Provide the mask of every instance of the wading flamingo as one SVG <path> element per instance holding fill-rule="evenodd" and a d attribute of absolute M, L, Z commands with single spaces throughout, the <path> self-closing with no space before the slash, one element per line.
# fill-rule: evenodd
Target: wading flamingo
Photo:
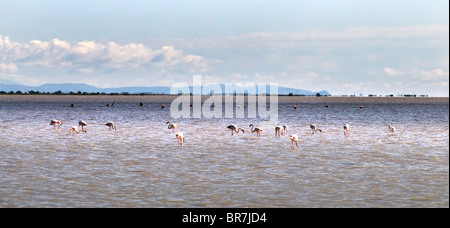
<path fill-rule="evenodd" d="M 316 132 L 322 132 L 320 133 L 324 132 L 320 129 L 315 126 L 317 125 L 312 124 L 310 127 L 312 131 L 313 136 Z"/>
<path fill-rule="evenodd" d="M 257 127 L 255 128 L 253 124 L 251 124 L 250 123 L 249 128 L 251 128 L 251 132 L 255 133 L 255 132 L 257 133 L 257 137 L 261 137 L 261 132 L 263 132 L 263 131 L 262 129 Z"/>
<path fill-rule="evenodd" d="M 393 136 L 397 135 L 396 134 L 396 128 L 394 127 L 390 124 L 388 126 L 389 131 L 392 135 Z"/>
<path fill-rule="evenodd" d="M 298 135 L 292 135 L 290 136 L 291 144 L 291 149 L 294 150 L 296 145 L 297 149 L 300 149 L 298 143 Z"/>
<path fill-rule="evenodd" d="M 75 135 L 79 133 L 78 128 L 77 126 L 72 126 L 70 130 L 70 131 L 72 134 L 72 136 L 77 136 Z"/>
<path fill-rule="evenodd" d="M 281 133 L 283 135 L 287 135 L 288 131 L 288 126 L 287 125 L 283 125 L 283 129 Z"/>
<path fill-rule="evenodd" d="M 59 130 L 60 128 L 63 123 L 62 121 L 56 120 L 52 120 L 50 123 L 50 125 L 54 126 L 54 128 L 55 130 L 57 125 Z"/>
<path fill-rule="evenodd" d="M 168 129 L 171 129 L 173 133 L 174 132 L 176 131 L 174 130 L 178 128 L 178 125 L 176 124 L 172 124 L 172 123 L 168 121 L 166 124 L 167 126 L 168 124 Z"/>
<path fill-rule="evenodd" d="M 276 128 L 275 126 L 275 137 L 281 137 L 282 131 L 282 127 L 281 126 L 277 126 Z"/>
<path fill-rule="evenodd" d="M 226 128 L 229 129 L 230 129 L 233 136 L 235 132 L 236 133 L 239 133 L 239 131 L 242 131 L 244 134 L 245 132 L 242 128 L 238 128 L 234 125 L 230 125 Z"/>
<path fill-rule="evenodd" d="M 88 124 L 84 121 L 79 121 L 79 127 L 80 125 L 82 129 L 80 129 L 84 132 L 88 132 L 85 130 L 84 131 L 84 127 L 88 126 Z"/>
<path fill-rule="evenodd" d="M 180 132 L 176 134 L 176 139 L 177 137 L 178 143 L 179 145 L 183 145 L 185 142 L 185 138 L 183 133 Z"/>
<path fill-rule="evenodd" d="M 109 130 L 113 130 L 111 129 L 117 130 L 114 123 L 112 122 L 107 122 L 109 123 L 104 124 L 109 127 Z"/>
<path fill-rule="evenodd" d="M 349 126 L 350 125 L 346 124 L 344 126 L 344 135 L 347 137 L 349 137 L 349 132 L 350 128 L 349 130 Z"/>

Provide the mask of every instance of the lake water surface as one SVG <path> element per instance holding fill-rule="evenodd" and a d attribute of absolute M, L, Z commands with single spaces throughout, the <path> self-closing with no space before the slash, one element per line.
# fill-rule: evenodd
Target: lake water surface
<path fill-rule="evenodd" d="M 146 96 L 17 96 L 1 95 L 0 100 L 0 207 L 224 207 L 228 208 L 245 207 L 449 207 L 449 98 L 337 98 L 279 97 L 279 124 L 289 125 L 289 134 L 299 134 L 300 150 L 292 150 L 288 136 L 274 137 L 274 124 L 260 119 L 173 119 L 170 114 L 170 102 L 174 97 Z M 226 126 L 234 124 L 247 130 L 250 122 L 265 129 L 261 138 L 249 132 L 232 136 Z M 173 132 L 165 125 L 166 121 L 176 122 L 186 137 L 186 145 L 179 146 Z M 69 129 L 81 120 L 88 122 L 87 132 L 72 136 Z M 325 132 L 311 135 L 309 124 L 315 124 Z M 59 130 L 49 124 L 52 119 L 65 121 Z M 350 137 L 344 137 L 342 126 L 347 123 L 351 126 Z M 397 136 L 390 136 L 387 126 L 391 122 L 397 129 Z M 104 124 L 110 120 L 116 123 L 117 131 L 109 130 Z M 114 100 L 114 107 L 105 107 Z"/>

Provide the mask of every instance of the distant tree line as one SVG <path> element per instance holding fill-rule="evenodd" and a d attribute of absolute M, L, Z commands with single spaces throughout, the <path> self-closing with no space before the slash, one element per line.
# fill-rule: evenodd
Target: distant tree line
<path fill-rule="evenodd" d="M 61 90 L 53 92 L 54 93 L 48 92 L 42 92 L 31 90 L 27 92 L 23 92 L 19 90 L 20 91 L 8 91 L 10 92 L 4 91 L 0 91 L 0 94 L 3 95 L 131 95 L 127 92 L 118 93 L 92 92 L 91 93 L 78 91 L 79 92 L 72 92 L 72 91 L 68 93 L 62 92 Z M 145 94 L 140 94 L 143 95 Z"/>
<path fill-rule="evenodd" d="M 126 95 L 124 96 L 133 95 L 169 95 L 167 94 L 147 93 L 143 93 L 131 94 L 127 92 L 117 93 L 94 92 L 90 92 L 92 93 L 77 91 L 79 92 L 72 92 L 72 91 L 68 93 L 62 92 L 61 90 L 53 92 L 54 93 L 48 92 L 42 92 L 31 90 L 27 92 L 23 92 L 19 90 L 20 91 L 0 91 L 0 95 Z M 328 97 L 328 95 L 321 95 L 323 94 L 318 93 L 314 95 L 295 95 L 292 93 L 287 94 L 289 95 L 278 95 L 281 96 L 305 96 Z M 397 95 L 397 97 L 428 97 L 428 95 L 405 94 L 401 94 L 403 95 Z M 340 95 L 338 96 L 345 97 L 354 97 L 357 95 Z M 388 95 L 385 95 L 385 97 L 394 97 L 393 93 Z M 377 95 L 371 94 L 369 94 L 368 97 L 377 97 Z M 242 95 L 248 96 L 248 94 L 244 94 Z M 233 95 L 239 95 L 235 93 L 234 93 Z M 384 95 L 380 95 L 381 98 Z M 181 95 L 183 94 L 178 94 Z M 269 94 L 264 94 L 267 95 Z"/>

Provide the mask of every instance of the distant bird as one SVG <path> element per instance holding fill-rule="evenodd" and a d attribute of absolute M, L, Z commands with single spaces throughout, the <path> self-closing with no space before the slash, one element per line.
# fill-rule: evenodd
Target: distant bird
<path fill-rule="evenodd" d="M 290 136 L 291 144 L 291 149 L 293 150 L 295 149 L 294 145 L 298 148 L 296 149 L 300 149 L 298 143 L 298 137 L 299 139 L 298 135 L 292 135 Z"/>
<path fill-rule="evenodd" d="M 396 128 L 394 127 L 390 124 L 388 126 L 389 131 L 392 135 L 393 136 L 397 135 L 396 134 Z"/>
<path fill-rule="evenodd" d="M 297 108 L 297 106 L 292 107 L 296 110 Z"/>
<path fill-rule="evenodd" d="M 74 136 L 79 133 L 78 128 L 77 126 L 72 126 L 70 130 L 70 131 L 72 134 L 72 136 Z"/>
<path fill-rule="evenodd" d="M 349 137 L 349 128 L 350 128 L 348 124 L 345 124 L 344 127 L 344 135 L 347 137 Z"/>
<path fill-rule="evenodd" d="M 185 144 L 185 138 L 183 133 L 180 132 L 176 134 L 176 139 L 177 137 L 178 143 L 179 145 L 183 145 L 184 142 Z"/>
<path fill-rule="evenodd" d="M 327 108 L 330 106 L 328 105 L 326 105 L 323 107 Z"/>
<path fill-rule="evenodd" d="M 360 106 L 360 109 L 363 109 L 364 107 L 365 106 Z"/>
<path fill-rule="evenodd" d="M 310 125 L 311 130 L 312 128 L 312 132 L 313 136 L 316 132 L 321 132 L 322 134 L 323 130 L 317 128 L 316 125 L 312 124 L 313 125 Z"/>
<path fill-rule="evenodd" d="M 109 127 L 109 130 L 113 130 L 111 129 L 117 130 L 114 123 L 112 122 L 107 122 L 109 123 L 104 124 Z"/>
<path fill-rule="evenodd" d="M 176 131 L 174 130 L 178 128 L 178 125 L 176 124 L 172 124 L 172 123 L 168 121 L 167 123 L 166 121 L 166 125 L 168 125 L 168 129 L 171 129 L 173 133 L 174 132 Z"/>
<path fill-rule="evenodd" d="M 63 123 L 62 121 L 56 120 L 52 120 L 50 123 L 50 125 L 54 126 L 54 128 L 55 130 L 57 125 L 59 130 L 60 128 Z"/>
<path fill-rule="evenodd" d="M 74 104 L 71 104 L 71 108 L 74 108 L 75 107 Z"/>
<path fill-rule="evenodd" d="M 235 132 L 236 133 L 239 133 L 239 131 L 242 131 L 244 134 L 245 132 L 246 131 L 241 128 L 237 128 L 235 125 L 231 124 L 233 125 L 230 125 L 226 128 L 229 129 L 230 129 L 233 136 Z"/>
<path fill-rule="evenodd" d="M 283 135 L 287 135 L 288 131 L 288 126 L 287 125 L 283 125 L 283 128 L 281 134 Z"/>
<path fill-rule="evenodd" d="M 113 107 L 115 103 L 115 101 L 113 101 L 113 103 L 111 105 L 109 104 L 106 105 L 106 107 Z"/>
<path fill-rule="evenodd" d="M 276 128 L 275 126 L 275 137 L 281 137 L 282 129 L 282 127 L 281 126 L 277 126 Z"/>
<path fill-rule="evenodd" d="M 161 105 L 161 109 L 164 109 L 165 107 L 165 105 Z"/>
<path fill-rule="evenodd" d="M 88 126 L 88 124 L 84 121 L 79 121 L 79 126 L 83 127 L 82 128 L 82 131 L 85 132 L 87 131 L 83 129 L 85 128 L 84 127 Z"/>
<path fill-rule="evenodd" d="M 261 132 L 263 132 L 263 131 L 262 129 L 257 127 L 255 128 L 253 124 L 251 124 L 250 123 L 249 128 L 251 128 L 251 130 L 254 134 L 255 132 L 257 133 L 257 137 L 261 137 Z"/>
<path fill-rule="evenodd" d="M 139 105 L 141 107 L 143 107 L 144 105 L 141 101 Z"/>

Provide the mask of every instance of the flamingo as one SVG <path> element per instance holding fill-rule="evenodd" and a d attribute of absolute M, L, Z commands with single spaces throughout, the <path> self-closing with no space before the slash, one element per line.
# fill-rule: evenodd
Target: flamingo
<path fill-rule="evenodd" d="M 242 128 L 238 128 L 234 125 L 233 124 L 227 127 L 227 128 L 231 130 L 232 135 L 234 135 L 234 133 L 239 133 L 239 131 L 242 131 L 244 134 L 245 132 Z"/>
<path fill-rule="evenodd" d="M 114 123 L 112 122 L 107 122 L 109 123 L 104 124 L 109 127 L 109 130 L 113 130 L 111 129 L 117 130 Z"/>
<path fill-rule="evenodd" d="M 176 139 L 177 137 L 178 143 L 179 145 L 183 145 L 184 142 L 185 144 L 185 138 L 183 133 L 180 132 L 176 134 Z"/>
<path fill-rule="evenodd" d="M 350 128 L 348 124 L 345 124 L 344 127 L 344 135 L 347 137 L 349 137 L 349 128 Z"/>
<path fill-rule="evenodd" d="M 82 128 L 82 131 L 84 132 L 88 132 L 85 130 L 84 131 L 84 127 L 88 126 L 88 124 L 84 121 L 79 121 L 79 126 L 83 127 Z"/>
<path fill-rule="evenodd" d="M 287 135 L 288 131 L 288 126 L 287 125 L 283 125 L 283 129 L 281 133 L 283 135 Z"/>
<path fill-rule="evenodd" d="M 294 145 L 298 148 L 296 149 L 300 149 L 298 143 L 298 137 L 299 139 L 298 135 L 291 135 L 290 137 L 291 143 L 292 141 L 291 145 L 291 149 L 293 150 L 295 149 Z"/>
<path fill-rule="evenodd" d="M 276 128 L 275 126 L 275 137 L 281 137 L 282 127 L 281 126 L 277 126 Z"/>
<path fill-rule="evenodd" d="M 174 132 L 176 131 L 174 130 L 178 128 L 178 125 L 176 124 L 172 124 L 172 123 L 168 121 L 166 124 L 167 126 L 168 124 L 168 129 L 171 129 L 173 133 Z"/>
<path fill-rule="evenodd" d="M 257 137 L 261 137 L 261 132 L 263 132 L 263 131 L 262 129 L 257 127 L 255 128 L 253 124 L 250 124 L 249 127 L 253 133 L 255 132 L 257 133 Z"/>
<path fill-rule="evenodd" d="M 74 136 L 79 133 L 78 128 L 78 126 L 72 126 L 70 130 L 70 131 L 72 134 L 72 136 Z"/>
<path fill-rule="evenodd" d="M 313 136 L 316 132 L 322 132 L 320 133 L 324 132 L 320 129 L 316 127 L 317 126 L 313 124 L 311 125 L 310 126 L 310 127 L 312 131 Z"/>
<path fill-rule="evenodd" d="M 394 127 L 390 124 L 389 123 L 388 127 L 390 134 L 391 132 L 393 137 L 394 136 L 396 135 L 396 128 Z"/>
<path fill-rule="evenodd" d="M 51 123 L 49 124 L 54 126 L 54 128 L 55 130 L 57 125 L 59 130 L 60 128 L 63 123 L 62 121 L 57 120 L 53 120 L 50 122 Z"/>

